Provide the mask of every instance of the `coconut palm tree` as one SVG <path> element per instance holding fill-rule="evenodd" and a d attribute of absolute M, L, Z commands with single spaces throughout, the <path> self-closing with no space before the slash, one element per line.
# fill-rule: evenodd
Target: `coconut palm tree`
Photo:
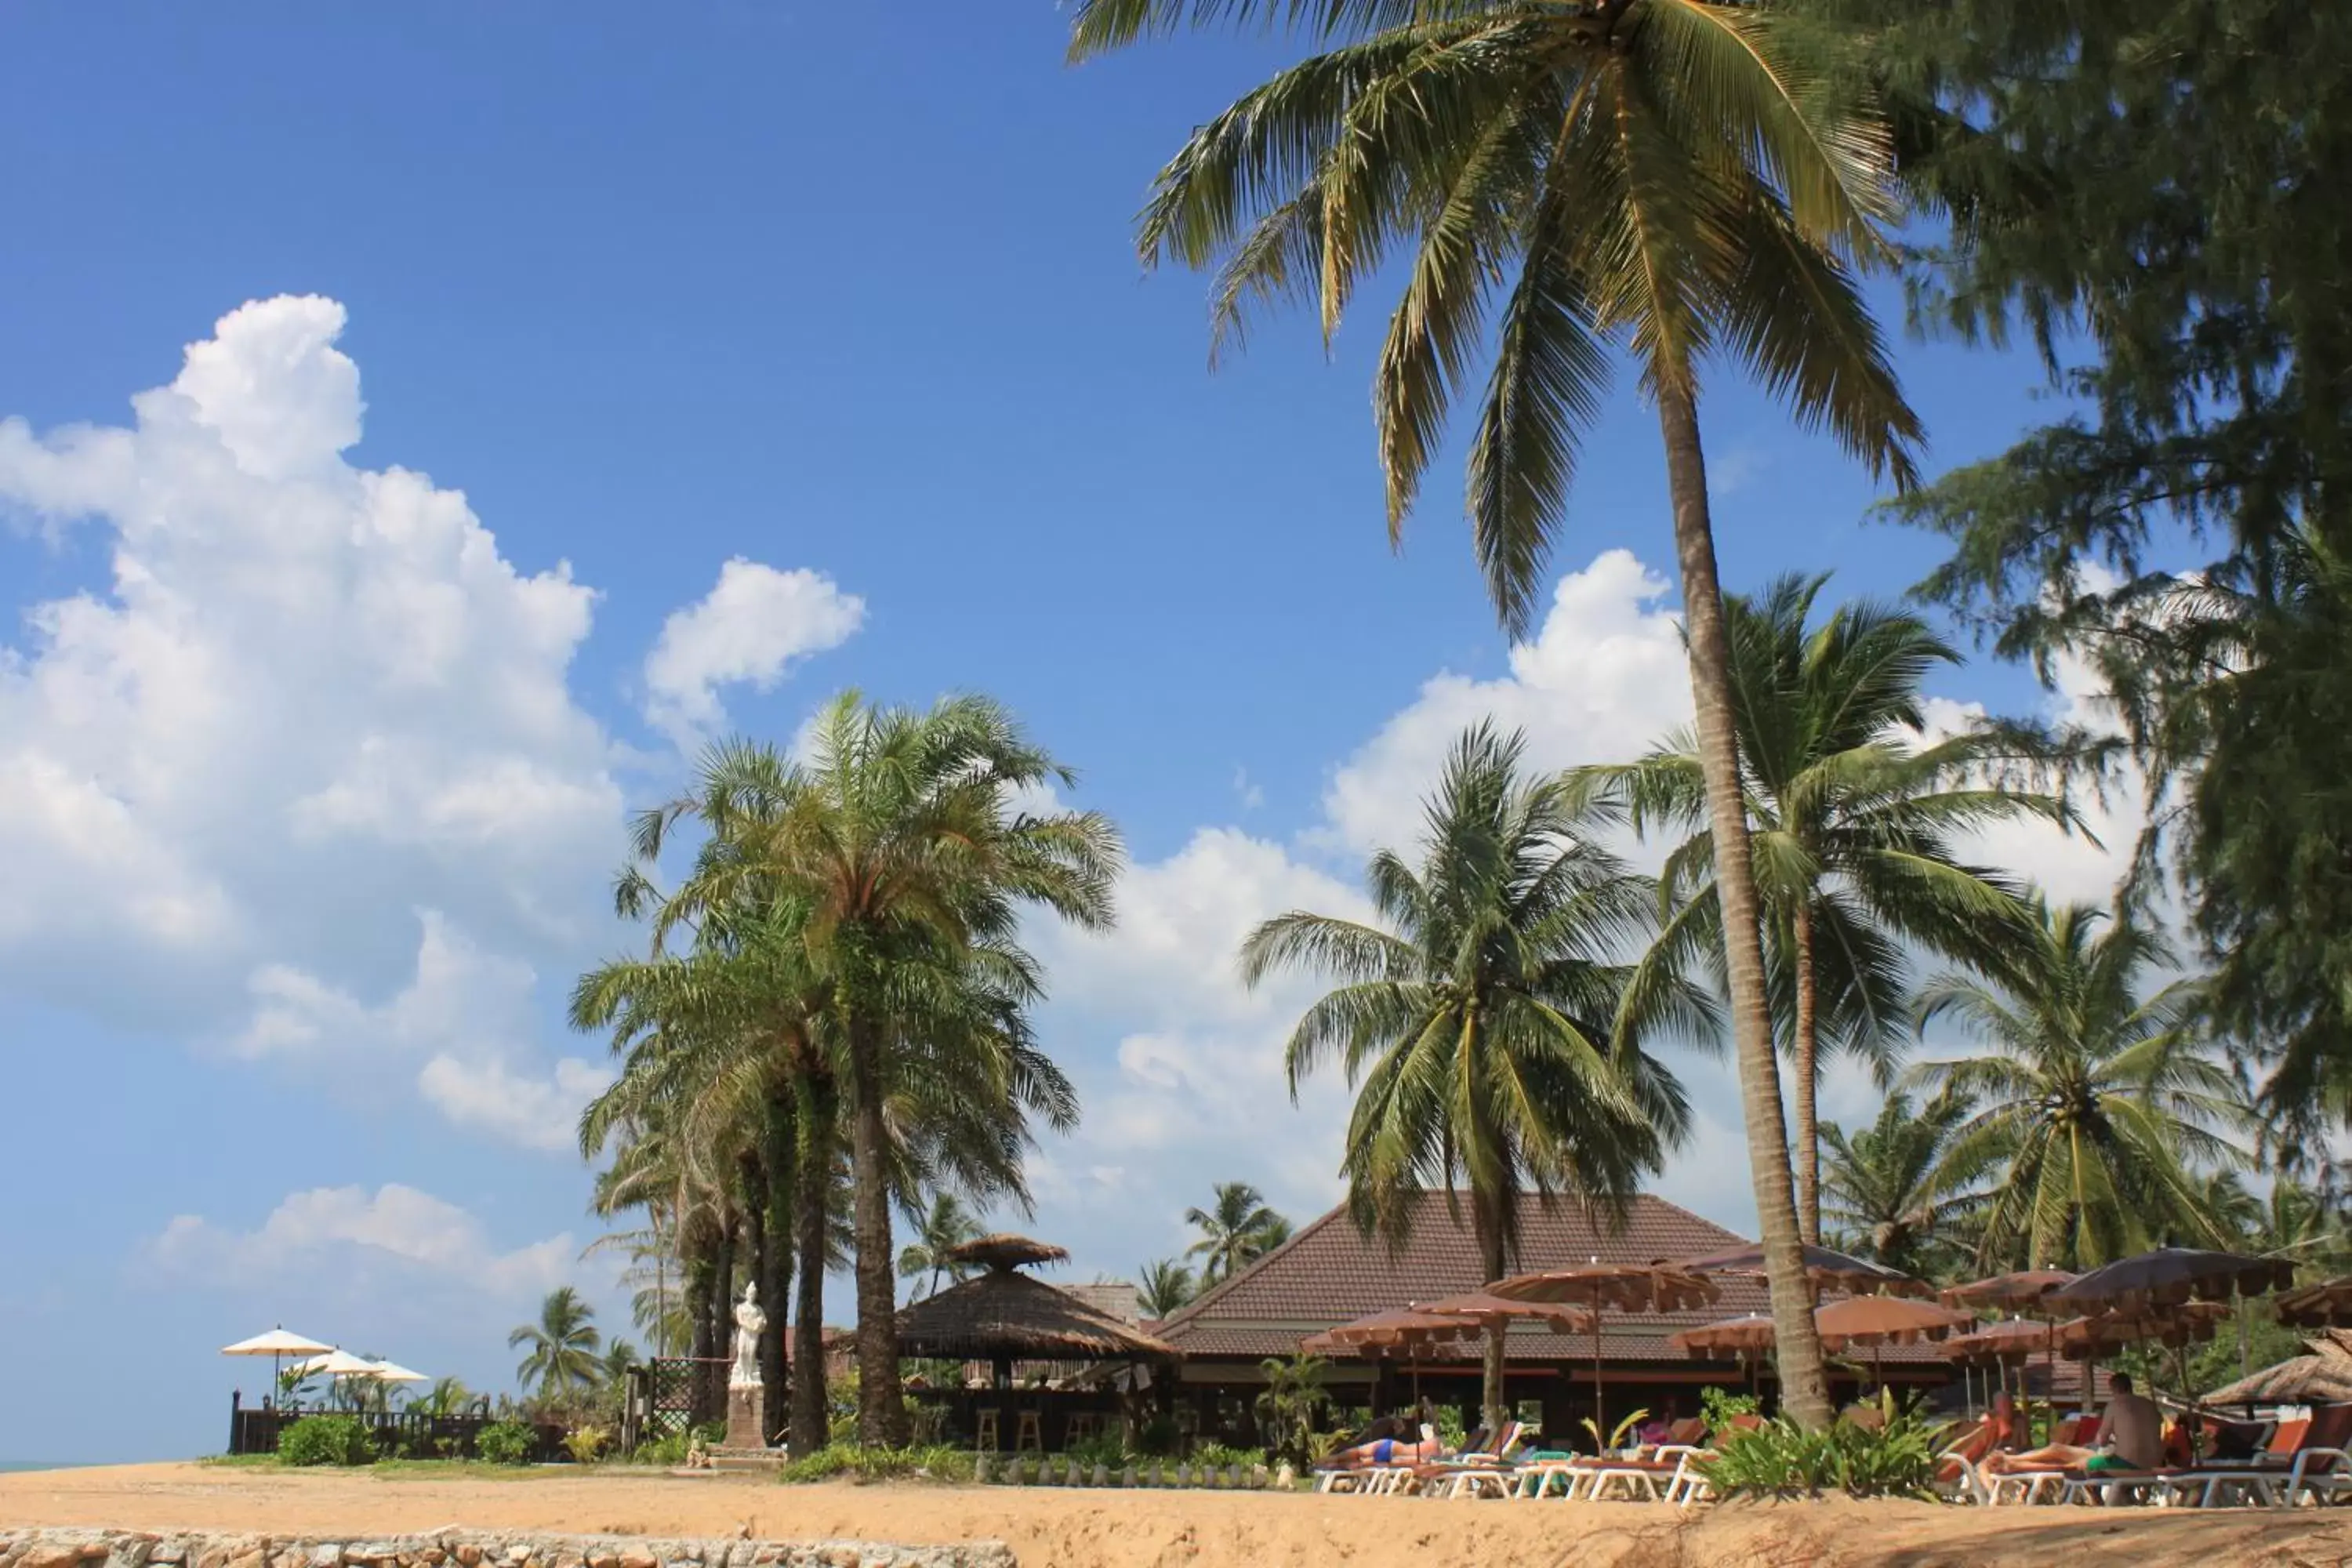
<path fill-rule="evenodd" d="M 1823 1124 L 1823 1202 L 1842 1247 L 1919 1278 L 1941 1278 L 1970 1251 L 1966 1232 L 1990 1200 L 1988 1169 L 1967 1171 L 1947 1165 L 1944 1155 L 1970 1112 L 1967 1103 L 1948 1094 L 1934 1097 L 1922 1105 L 1898 1090 L 1887 1096 L 1872 1125 L 1849 1131 L 1834 1123 Z"/>
<path fill-rule="evenodd" d="M 1252 986 L 1276 972 L 1307 969 L 1337 983 L 1298 1022 L 1286 1047 L 1291 1089 L 1335 1059 L 1358 1094 L 1341 1163 L 1358 1223 L 1400 1240 L 1408 1231 L 1419 1189 L 1465 1189 L 1485 1278 L 1501 1277 L 1517 1259 L 1520 1194 L 1570 1194 L 1604 1208 L 1622 1205 L 1688 1127 L 1681 1086 L 1640 1047 L 1644 1028 L 1710 1026 L 1711 1008 L 1694 988 L 1666 985 L 1643 998 L 1643 1016 L 1625 1013 L 1631 966 L 1617 958 L 1652 929 L 1654 886 L 1580 834 L 1559 782 L 1522 777 L 1524 738 L 1482 724 L 1460 737 L 1426 810 L 1427 826 L 1418 868 L 1386 849 L 1372 858 L 1367 879 L 1380 926 L 1295 910 L 1261 924 L 1244 942 L 1242 973 Z M 1499 1328 L 1487 1340 L 1484 1399 L 1491 1420 L 1503 1407 L 1503 1343 Z"/>
<path fill-rule="evenodd" d="M 2012 879 L 1963 861 L 1960 846 L 1972 832 L 2025 818 L 2076 826 L 2063 798 L 1996 783 L 1996 769 L 2056 763 L 2054 748 L 2015 729 L 1979 728 L 1938 740 L 1927 737 L 1922 681 L 1936 667 L 1958 665 L 1961 656 L 1918 616 L 1864 601 L 1843 605 L 1817 626 L 1809 623 L 1826 576 L 1786 575 L 1758 595 L 1726 600 L 1735 717 L 1758 892 L 1764 910 L 1776 1013 L 1793 1069 L 1795 1176 L 1801 1228 L 1807 1242 L 1821 1240 L 1817 1089 L 1824 1055 L 1838 1050 L 1868 1058 L 1885 1080 L 1908 1019 L 1907 942 L 1969 963 L 1997 956 L 2024 918 Z M 1678 910 L 1657 950 L 1660 961 L 1720 964 L 1721 944 L 1704 766 L 1696 736 L 1685 729 L 1633 763 L 1578 769 L 1578 785 L 1622 805 L 1637 831 L 1684 834 L 1664 878 L 1665 898 Z"/>
<path fill-rule="evenodd" d="M 980 697 L 949 698 L 927 711 L 867 706 L 852 692 L 831 702 L 813 724 L 805 764 L 788 764 L 756 747 L 720 746 L 703 762 L 697 791 L 639 819 L 635 847 L 640 865 L 656 863 L 675 827 L 692 820 L 709 836 L 689 876 L 654 909 L 655 941 L 783 895 L 799 904 L 798 935 L 811 973 L 827 984 L 847 1110 L 854 1196 L 861 1441 L 903 1447 L 908 1425 L 898 1370 L 889 1103 L 894 1085 L 929 1078 L 941 1104 L 955 1085 L 1003 1090 L 982 1099 L 1001 1108 L 1033 1091 L 1054 1100 L 1055 1116 L 1076 1115 L 1040 1078 L 1021 1013 L 1040 994 L 1040 976 L 1013 937 L 1024 907 L 1036 904 L 1087 927 L 1107 925 L 1120 849 L 1115 830 L 1099 814 L 1020 809 L 1018 793 L 1075 780 L 996 704 Z M 1026 1131 L 1006 1127 L 997 1151 L 1016 1152 Z M 734 785 L 754 792 L 760 809 L 744 810 Z"/>
<path fill-rule="evenodd" d="M 2244 1124 L 2243 1099 L 2196 1023 L 2202 984 L 2182 979 L 2143 997 L 2140 976 L 2170 962 L 2162 939 L 2133 921 L 2079 905 L 2052 909 L 2036 895 L 2030 941 L 2011 955 L 1998 982 L 1967 974 L 1945 975 L 1921 994 L 1919 1027 L 1947 1019 L 1975 1030 L 1990 1048 L 1984 1055 L 1918 1064 L 1913 1080 L 1966 1099 L 1975 1106 L 1937 1167 L 1936 1179 L 2005 1159 L 2007 1171 L 1984 1210 L 1979 1263 L 2086 1268 L 2173 1238 L 2218 1247 L 2229 1244 L 2191 1168 L 2239 1164 L 2243 1155 L 2226 1135 Z"/>
<path fill-rule="evenodd" d="M 602 1378 L 601 1335 L 593 1324 L 593 1310 L 570 1285 L 558 1288 L 544 1297 L 537 1321 L 518 1326 L 509 1335 L 509 1349 L 528 1347 L 528 1352 L 518 1367 L 518 1382 L 527 1389 L 534 1387 L 542 1400 L 558 1405 L 596 1387 Z"/>
<path fill-rule="evenodd" d="M 1144 1266 L 1137 1291 L 1138 1309 L 1146 1319 L 1160 1320 L 1172 1315 L 1191 1301 L 1199 1291 L 1193 1270 L 1178 1259 L 1167 1258 L 1150 1261 Z"/>
<path fill-rule="evenodd" d="M 944 1280 L 961 1281 L 971 1272 L 971 1266 L 958 1263 L 948 1255 L 956 1247 L 978 1237 L 982 1232 L 974 1216 L 953 1193 L 933 1193 L 929 1205 L 919 1213 L 914 1222 L 918 1237 L 900 1252 L 898 1268 L 901 1279 L 919 1279 L 929 1276 L 922 1295 L 936 1294 Z"/>
<path fill-rule="evenodd" d="M 1394 537 L 1444 437 L 1454 396 L 1490 360 L 1469 445 L 1465 501 L 1474 547 L 1506 626 L 1521 631 L 1542 594 L 1544 557 L 1564 512 L 1580 440 L 1600 417 L 1616 345 L 1628 352 L 1660 423 L 1688 636 L 1692 686 L 1726 918 L 1727 980 L 1753 1180 L 1771 1278 L 1783 1403 L 1808 1426 L 1831 1415 L 1802 1268 L 1740 782 L 1699 411 L 1701 363 L 1738 365 L 1879 473 L 1909 484 L 1918 435 L 1854 276 L 1889 255 L 1880 226 L 1894 212 L 1888 132 L 1844 70 L 1777 8 L 1713 0 L 1078 0 L 1070 52 L 1081 60 L 1186 25 L 1290 28 L 1327 46 L 1202 124 L 1160 174 L 1140 222 L 1141 255 L 1220 268 L 1213 313 L 1217 341 L 1238 340 L 1250 306 L 1273 299 L 1314 299 L 1328 338 L 1360 281 L 1393 261 L 1404 288 L 1379 358 L 1373 401 Z"/>
<path fill-rule="evenodd" d="M 1201 1258 L 1200 1282 L 1203 1288 L 1219 1283 L 1275 1247 L 1289 1233 L 1288 1220 L 1266 1205 L 1256 1188 L 1244 1182 L 1215 1184 L 1211 1206 L 1188 1208 L 1184 1221 L 1202 1234 L 1187 1250 L 1187 1257 Z"/>
<path fill-rule="evenodd" d="M 459 1415 L 473 1402 L 474 1394 L 461 1380 L 453 1376 L 444 1376 L 435 1380 L 425 1392 L 413 1398 L 408 1408 L 418 1414 L 433 1417 L 446 1417 Z"/>

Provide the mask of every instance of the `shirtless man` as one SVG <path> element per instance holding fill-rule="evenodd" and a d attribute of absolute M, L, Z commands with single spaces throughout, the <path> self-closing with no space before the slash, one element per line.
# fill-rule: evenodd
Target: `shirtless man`
<path fill-rule="evenodd" d="M 2155 1402 L 2135 1392 L 2128 1375 L 2118 1373 L 2111 1377 L 2112 1396 L 2102 1421 L 2099 1436 L 2103 1444 L 2112 1447 L 2120 1468 L 2140 1470 L 2161 1469 L 2163 1461 L 2162 1416 Z"/>

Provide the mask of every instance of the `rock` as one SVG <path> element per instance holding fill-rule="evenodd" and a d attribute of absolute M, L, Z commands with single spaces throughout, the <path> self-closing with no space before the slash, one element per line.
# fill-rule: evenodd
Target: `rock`
<path fill-rule="evenodd" d="M 16 1568 L 70 1568 L 79 1561 L 80 1552 L 79 1542 L 47 1541 L 35 1539 L 18 1559 Z"/>
<path fill-rule="evenodd" d="M 468 1542 L 461 1544 L 455 1549 L 454 1556 L 461 1568 L 478 1568 L 484 1555 L 478 1545 Z"/>

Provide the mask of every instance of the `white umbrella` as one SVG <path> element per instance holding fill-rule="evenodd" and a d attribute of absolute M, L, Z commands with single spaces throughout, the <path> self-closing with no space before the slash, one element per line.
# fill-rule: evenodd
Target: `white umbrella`
<path fill-rule="evenodd" d="M 278 1326 L 270 1331 L 224 1348 L 221 1353 L 233 1356 L 250 1356 L 269 1355 L 273 1360 L 272 1393 L 276 1394 L 282 1359 L 287 1355 L 314 1356 L 331 1352 L 333 1347 L 289 1331 Z"/>
<path fill-rule="evenodd" d="M 305 1375 L 324 1375 L 331 1377 L 362 1376 L 374 1375 L 379 1363 L 365 1359 L 339 1349 L 331 1349 L 329 1352 L 297 1364 L 297 1372 Z"/>
<path fill-rule="evenodd" d="M 388 1383 L 415 1383 L 431 1381 L 428 1376 L 387 1361 L 381 1361 L 371 1364 L 371 1369 L 366 1374 L 379 1381 Z"/>

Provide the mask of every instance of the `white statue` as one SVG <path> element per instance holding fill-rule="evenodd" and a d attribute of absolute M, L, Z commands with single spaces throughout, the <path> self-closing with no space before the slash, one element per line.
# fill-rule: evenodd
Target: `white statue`
<path fill-rule="evenodd" d="M 736 1327 L 733 1342 L 733 1363 L 729 1380 L 730 1388 L 757 1387 L 763 1382 L 758 1365 L 759 1338 L 767 1324 L 766 1316 L 758 1304 L 756 1282 L 747 1282 L 744 1295 L 732 1312 Z"/>

